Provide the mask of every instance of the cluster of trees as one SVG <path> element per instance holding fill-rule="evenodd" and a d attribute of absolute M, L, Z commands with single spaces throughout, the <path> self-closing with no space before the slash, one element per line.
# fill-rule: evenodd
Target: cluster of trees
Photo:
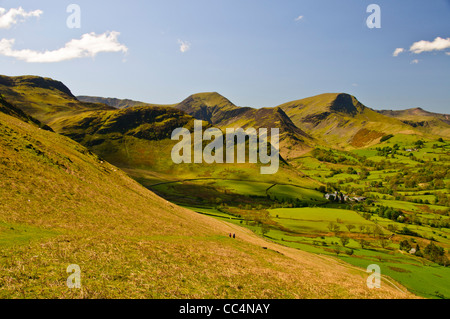
<path fill-rule="evenodd" d="M 450 178 L 450 167 L 442 165 L 437 165 L 433 163 L 429 163 L 429 165 L 419 167 L 418 169 L 413 169 L 406 167 L 402 168 L 402 171 L 392 176 L 385 176 L 383 181 L 386 186 L 384 190 L 386 194 L 388 190 L 400 190 L 402 184 L 403 186 L 404 190 L 411 189 L 416 189 L 420 185 L 421 190 L 432 190 L 441 189 L 446 187 L 444 180 Z"/>
<path fill-rule="evenodd" d="M 336 154 L 331 150 L 326 150 L 317 148 L 312 151 L 313 158 L 314 157 L 320 161 L 323 162 L 331 163 L 336 164 L 353 165 L 357 165 L 358 164 L 355 160 L 347 158 L 347 157 L 340 154 Z"/>
<path fill-rule="evenodd" d="M 406 252 L 410 253 L 414 247 L 415 250 L 414 255 L 419 256 L 443 266 L 449 266 L 450 262 L 445 254 L 445 250 L 441 247 L 436 245 L 431 241 L 422 251 L 419 244 L 413 245 L 407 240 L 400 241 L 399 249 Z"/>
<path fill-rule="evenodd" d="M 384 142 L 394 137 L 394 135 L 390 134 L 389 135 L 383 136 L 380 140 L 380 142 Z"/>
<path fill-rule="evenodd" d="M 377 156 L 381 156 L 386 157 L 390 155 L 395 155 L 400 148 L 401 147 L 397 144 L 396 143 L 393 147 L 387 146 L 382 148 L 378 147 L 376 148 L 377 152 Z"/>
<path fill-rule="evenodd" d="M 402 223 L 407 222 L 408 222 L 408 217 L 403 214 L 403 212 L 397 209 L 390 207 L 380 205 L 380 206 L 376 207 L 374 211 L 372 212 L 378 214 L 379 217 L 385 218 Z"/>
<path fill-rule="evenodd" d="M 299 208 L 313 206 L 318 205 L 316 204 L 310 204 L 309 202 L 303 201 L 298 198 L 293 199 L 295 198 L 282 197 L 278 198 L 274 196 L 274 197 L 267 196 L 273 201 L 273 203 L 270 208 Z"/>

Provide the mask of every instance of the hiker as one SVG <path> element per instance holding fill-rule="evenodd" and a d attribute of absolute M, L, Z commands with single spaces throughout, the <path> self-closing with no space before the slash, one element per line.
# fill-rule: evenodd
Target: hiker
<path fill-rule="evenodd" d="M 233 239 L 237 238 L 236 237 L 235 233 L 234 235 L 233 233 Z"/>

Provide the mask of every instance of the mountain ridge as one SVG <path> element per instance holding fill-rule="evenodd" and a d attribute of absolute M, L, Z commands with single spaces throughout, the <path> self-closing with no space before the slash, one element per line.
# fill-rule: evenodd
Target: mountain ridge
<path fill-rule="evenodd" d="M 61 116 L 72 115 L 94 110 L 109 110 L 113 108 L 104 104 L 81 102 L 73 95 L 68 87 L 61 82 L 48 78 L 33 76 L 23 76 L 11 77 L 0 75 L 0 93 L 4 99 L 13 104 L 27 114 L 35 118 L 41 122 L 50 126 L 52 121 Z"/>
<path fill-rule="evenodd" d="M 65 85 L 58 81 L 32 76 L 12 77 L 0 76 L 0 93 L 15 102 L 16 106 L 50 127 L 60 125 L 61 118 L 92 111 L 117 110 L 117 106 L 124 109 L 138 106 L 146 106 L 178 109 L 197 119 L 205 121 L 220 128 L 273 127 L 278 125 L 283 139 L 288 136 L 290 141 L 282 145 L 284 149 L 296 147 L 302 150 L 299 154 L 317 145 L 333 145 L 340 148 L 355 148 L 373 145 L 379 142 L 380 138 L 386 135 L 402 133 L 409 134 L 450 136 L 450 127 L 444 119 L 423 122 L 409 119 L 403 120 L 397 116 L 389 116 L 365 106 L 355 97 L 346 93 L 326 93 L 289 102 L 270 108 L 254 108 L 237 106 L 228 99 L 217 92 L 194 93 L 179 103 L 170 105 L 159 105 L 130 100 L 123 100 L 111 98 L 95 98 L 91 101 L 105 102 L 110 104 L 86 102 L 78 100 Z M 416 113 L 435 114 L 425 111 L 416 109 Z"/>

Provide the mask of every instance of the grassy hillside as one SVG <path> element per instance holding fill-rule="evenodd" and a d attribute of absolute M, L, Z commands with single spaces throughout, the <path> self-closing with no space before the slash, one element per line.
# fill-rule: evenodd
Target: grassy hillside
<path fill-rule="evenodd" d="M 252 298 L 403 298 L 412 296 L 401 293 L 386 282 L 381 289 L 369 290 L 365 285 L 367 274 L 356 269 L 350 268 L 330 258 L 326 258 L 269 243 L 242 228 L 198 214 L 171 204 L 148 191 L 117 168 L 103 161 L 80 145 L 67 138 L 38 128 L 0 112 L 0 192 L 0 297 L 5 298 Z M 66 287 L 67 267 L 77 263 L 81 268 L 82 290 L 70 290 Z M 230 231 L 238 235 L 235 241 L 227 237 Z"/>
<path fill-rule="evenodd" d="M 145 186 L 153 189 L 153 185 L 166 182 L 192 179 L 213 178 L 243 180 L 253 179 L 271 183 L 281 182 L 301 184 L 311 188 L 318 187 L 317 183 L 306 180 L 302 174 L 291 169 L 286 163 L 282 163 L 280 170 L 275 176 L 261 176 L 259 164 L 217 164 L 205 165 L 185 164 L 175 165 L 170 157 L 173 146 L 178 142 L 170 140 L 173 129 L 184 127 L 193 132 L 194 118 L 175 108 L 165 107 L 138 106 L 120 110 L 88 112 L 73 116 L 63 117 L 51 123 L 56 131 L 73 139 L 85 146 L 106 160 L 120 167 Z M 212 125 L 204 122 L 204 129 Z M 207 191 L 198 189 L 199 193 Z"/>
<path fill-rule="evenodd" d="M 35 125 L 46 130 L 52 131 L 52 129 L 48 126 L 42 123 L 24 112 L 19 108 L 13 105 L 4 99 L 4 98 L 0 93 L 0 112 L 17 118 L 27 123 Z"/>
<path fill-rule="evenodd" d="M 91 259 L 99 259 L 100 269 L 88 268 L 90 286 L 83 296 L 96 297 L 257 297 L 369 297 L 380 296 L 409 297 L 396 289 L 385 296 L 383 291 L 367 291 L 365 287 L 365 267 L 374 263 L 381 266 L 383 274 L 390 276 L 418 295 L 429 298 L 449 298 L 448 263 L 450 255 L 450 197 L 447 192 L 450 185 L 450 145 L 446 138 L 402 120 L 381 114 L 361 104 L 355 97 L 345 94 L 325 94 L 284 104 L 279 107 L 258 109 L 238 107 L 218 93 L 197 93 L 176 106 L 140 105 L 119 109 L 101 104 L 86 104 L 74 99 L 68 89 L 57 81 L 24 77 L 6 79 L 15 85 L 4 86 L 21 96 L 16 100 L 3 98 L 0 107 L 4 132 L 0 156 L 6 178 L 0 203 L 6 210 L 0 219 L 0 244 L 12 255 L 15 250 L 31 259 L 45 254 L 27 255 L 28 247 L 58 247 L 59 253 L 50 253 L 52 260 L 67 261 L 74 253 L 86 267 Z M 281 160 L 278 174 L 260 175 L 261 164 L 174 164 L 171 158 L 172 147 L 178 142 L 169 139 L 174 128 L 185 127 L 192 131 L 195 118 L 203 119 L 203 127 L 280 128 Z M 29 108 L 57 132 L 65 136 L 39 130 L 40 122 L 22 111 Z M 362 200 L 327 200 L 324 195 L 331 192 Z M 17 277 L 11 277 L 4 295 L 17 288 L 22 296 L 24 287 L 14 286 Z M 105 266 L 107 259 L 117 263 L 120 269 Z M 229 232 L 238 233 L 238 241 L 229 241 Z M 32 275 L 40 285 L 44 279 L 39 275 Z M 13 263 L 9 257 L 3 261 L 11 268 Z M 411 247 L 420 248 L 419 253 L 410 253 Z M 96 242 L 108 253 L 99 252 Z M 44 259 L 45 268 L 54 264 Z M 98 277 L 108 284 L 98 285 Z M 10 273 L 21 271 L 20 265 Z M 46 296 L 55 296 L 52 289 Z"/>
<path fill-rule="evenodd" d="M 215 92 L 213 93 L 201 93 L 193 95 L 174 107 L 183 111 L 197 119 L 203 120 L 223 130 L 227 128 L 253 128 L 257 129 L 262 128 L 279 128 L 280 132 L 280 153 L 283 158 L 297 157 L 312 149 L 310 145 L 314 144 L 310 136 L 297 127 L 285 113 L 281 108 L 264 108 L 256 109 L 248 107 L 239 107 L 235 105 L 227 99 L 219 94 Z"/>
<path fill-rule="evenodd" d="M 215 125 L 231 116 L 237 116 L 249 108 L 242 108 L 238 107 L 221 95 L 215 92 L 209 93 L 199 93 L 190 96 L 174 107 L 183 111 L 197 119 L 203 120 Z"/>
<path fill-rule="evenodd" d="M 396 133 L 403 133 L 410 134 L 417 133 L 414 128 L 398 120 L 382 115 L 363 105 L 354 97 L 346 94 L 323 94 L 321 95 L 286 103 L 280 106 L 292 120 L 295 125 L 314 137 L 324 145 L 332 145 L 336 147 L 349 148 L 359 148 L 376 144 L 380 141 L 380 138 L 386 135 Z"/>
<path fill-rule="evenodd" d="M 439 135 L 445 137 L 450 138 L 450 115 L 446 114 L 441 114 L 429 112 L 420 108 L 411 109 L 396 111 L 391 111 L 389 110 L 377 111 L 381 114 L 394 118 L 398 119 L 407 124 L 412 126 L 418 130 L 422 132 Z"/>
<path fill-rule="evenodd" d="M 421 108 L 411 108 L 413 109 L 399 110 L 395 111 L 389 110 L 382 110 L 377 112 L 392 117 L 398 118 L 402 120 L 410 120 L 415 121 L 435 119 L 440 119 L 450 125 L 450 115 L 446 114 L 441 114 L 437 113 L 429 112 Z"/>
<path fill-rule="evenodd" d="M 0 92 L 6 100 L 13 104 L 29 115 L 37 119 L 44 124 L 48 124 L 53 120 L 61 116 L 67 116 L 93 110 L 107 110 L 113 108 L 103 104 L 87 103 L 78 101 L 68 88 L 62 83 L 49 78 L 44 78 L 36 76 L 27 76 L 9 77 L 0 75 Z"/>
<path fill-rule="evenodd" d="M 126 135 L 148 140 L 155 140 L 170 139 L 173 130 L 179 127 L 183 127 L 189 123 L 193 126 L 194 119 L 183 112 L 177 110 L 169 107 L 164 108 L 160 107 L 142 106 L 118 110 L 98 111 L 86 112 L 78 115 L 62 117 L 51 123 L 55 130 L 68 136 L 79 142 L 89 145 L 101 144 L 107 139 L 113 140 Z"/>

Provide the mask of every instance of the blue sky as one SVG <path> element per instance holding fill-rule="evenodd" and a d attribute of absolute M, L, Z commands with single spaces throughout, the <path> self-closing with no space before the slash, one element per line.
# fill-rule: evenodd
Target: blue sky
<path fill-rule="evenodd" d="M 370 0 L 296 0 L 202 0 L 126 1 L 108 0 L 30 1 L 0 1 L 0 54 L 1 74 L 12 75 L 30 74 L 50 77 L 64 82 L 75 95 L 91 95 L 134 99 L 154 103 L 176 103 L 193 93 L 217 91 L 239 106 L 270 107 L 289 101 L 327 92 L 345 92 L 355 95 L 363 104 L 376 109 L 398 109 L 421 107 L 434 112 L 450 113 L 450 0 Z M 366 21 L 370 14 L 365 11 L 372 2 L 381 8 L 381 28 L 368 28 Z M 81 28 L 68 28 L 66 21 L 70 14 L 65 11 L 71 3 L 79 5 L 81 14 Z M 9 11 L 21 7 L 21 11 Z"/>

